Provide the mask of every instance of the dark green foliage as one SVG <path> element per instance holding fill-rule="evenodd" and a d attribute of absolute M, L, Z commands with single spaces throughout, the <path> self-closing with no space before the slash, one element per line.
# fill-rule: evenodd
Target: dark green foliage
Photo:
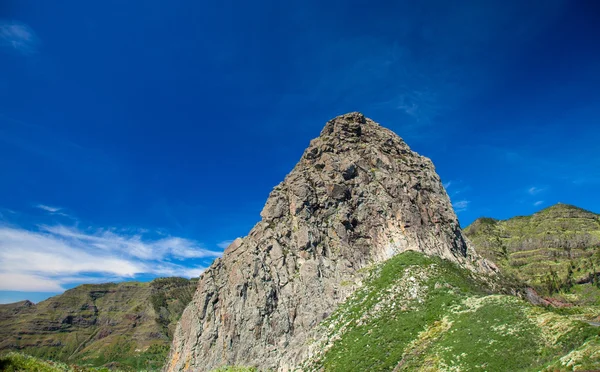
<path fill-rule="evenodd" d="M 164 292 L 159 292 L 152 294 L 152 295 L 150 299 L 154 309 L 157 314 L 160 313 L 161 308 L 166 308 L 167 306 L 167 299 Z"/>
<path fill-rule="evenodd" d="M 162 289 L 187 286 L 190 282 L 190 280 L 184 278 L 178 277 L 169 277 L 165 278 L 158 278 L 154 279 L 151 283 L 152 287 L 159 290 Z"/>
<path fill-rule="evenodd" d="M 152 281 L 151 283 L 153 290 L 150 300 L 156 315 L 155 321 L 161 325 L 170 338 L 174 329 L 174 325 L 179 319 L 183 311 L 192 298 L 195 291 L 195 287 L 197 279 L 188 280 L 183 278 L 174 277 L 172 278 L 159 278 Z"/>
<path fill-rule="evenodd" d="M 546 292 L 546 293 L 551 294 L 559 292 L 562 286 L 561 280 L 559 278 L 556 272 L 551 268 L 550 267 L 548 274 L 544 277 L 543 281 L 545 286 Z"/>
<path fill-rule="evenodd" d="M 68 365 L 64 363 L 60 363 L 49 361 L 41 360 L 37 358 L 19 353 L 12 352 L 7 354 L 0 356 L 0 371 L 13 372 L 31 371 L 38 372 L 91 372 L 95 371 L 100 372 L 109 372 L 109 369 L 105 368 L 88 368 L 75 365 Z"/>
<path fill-rule="evenodd" d="M 85 364 L 93 366 L 98 366 L 109 365 L 113 368 L 117 368 L 123 371 L 139 371 L 141 370 L 156 371 L 160 370 L 164 364 L 169 351 L 170 345 L 161 343 L 152 345 L 142 352 L 136 352 L 133 349 L 133 344 L 126 339 L 124 339 L 115 344 L 104 353 L 98 357 L 93 359 L 86 359 Z"/>

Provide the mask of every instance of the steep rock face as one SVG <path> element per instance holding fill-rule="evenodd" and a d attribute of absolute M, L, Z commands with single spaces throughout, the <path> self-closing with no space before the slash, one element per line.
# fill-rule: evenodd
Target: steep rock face
<path fill-rule="evenodd" d="M 285 370 L 297 365 L 307 354 L 306 341 L 311 330 L 334 310 L 360 283 L 362 275 L 360 269 L 389 258 L 400 252 L 414 250 L 448 259 L 475 270 L 491 271 L 486 261 L 479 260 L 463 237 L 455 213 L 431 161 L 411 151 L 401 138 L 359 113 L 349 113 L 329 121 L 318 138 L 313 140 L 294 169 L 271 193 L 261 214 L 262 219 L 245 238 L 237 240 L 226 249 L 222 258 L 215 261 L 200 279 L 194 299 L 186 309 L 176 330 L 166 370 L 209 370 L 224 365 L 253 365 L 258 367 Z"/>

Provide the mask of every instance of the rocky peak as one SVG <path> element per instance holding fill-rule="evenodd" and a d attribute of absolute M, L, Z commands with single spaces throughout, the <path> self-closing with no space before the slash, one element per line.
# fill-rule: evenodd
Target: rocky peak
<path fill-rule="evenodd" d="M 475 255 L 469 243 L 463 237 L 448 197 L 430 160 L 413 152 L 400 137 L 359 113 L 350 113 L 333 119 L 326 124 L 320 136 L 312 141 L 295 167 L 271 193 L 261 213 L 262 219 L 245 238 L 236 240 L 201 278 L 194 299 L 185 311 L 176 332 L 167 370 L 209 370 L 224 365 L 248 365 L 283 370 L 295 367 L 309 351 L 306 343 L 312 329 L 329 314 L 362 282 L 361 269 L 407 250 L 413 250 L 449 259 L 473 270 L 490 271 L 490 266 Z"/>

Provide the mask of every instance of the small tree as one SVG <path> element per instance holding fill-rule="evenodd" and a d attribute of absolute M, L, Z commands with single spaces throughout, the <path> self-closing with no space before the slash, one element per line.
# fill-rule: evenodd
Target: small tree
<path fill-rule="evenodd" d="M 562 287 L 563 290 L 568 291 L 575 285 L 573 276 L 574 272 L 573 270 L 574 266 L 572 262 L 573 261 L 571 261 L 567 271 L 567 275 L 563 284 Z"/>
<path fill-rule="evenodd" d="M 547 290 L 548 294 L 552 294 L 558 292 L 560 289 L 560 281 L 557 273 L 550 266 L 548 274 L 546 276 L 543 281 Z"/>

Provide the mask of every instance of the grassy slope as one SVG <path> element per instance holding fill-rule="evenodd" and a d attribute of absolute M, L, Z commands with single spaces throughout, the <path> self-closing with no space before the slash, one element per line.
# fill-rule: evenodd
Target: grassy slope
<path fill-rule="evenodd" d="M 14 352 L 11 352 L 4 355 L 0 356 L 0 370 L 8 372 L 33 371 L 38 372 L 91 372 L 95 371 L 102 372 L 108 372 L 109 370 L 105 368 L 86 368 L 73 366 L 63 363 L 42 360 L 28 355 Z"/>
<path fill-rule="evenodd" d="M 29 371 L 40 372 L 116 372 L 121 371 L 120 369 L 101 367 L 86 367 L 48 360 L 44 360 L 25 354 L 14 352 L 10 352 L 0 356 L 0 371 L 13 372 Z M 231 366 L 217 369 L 211 372 L 258 372 L 257 368 L 249 367 L 239 367 Z M 148 371 L 145 369 L 137 369 L 137 371 Z"/>
<path fill-rule="evenodd" d="M 406 252 L 395 257 L 374 269 L 364 286 L 355 293 L 318 327 L 316 338 L 311 346 L 314 353 L 304 366 L 306 370 L 347 371 L 433 371 L 442 370 L 465 371 L 521 371 L 589 369 L 600 369 L 600 342 L 599 329 L 566 316 L 533 306 L 515 297 L 488 293 L 486 286 L 469 272 L 438 258 L 430 258 L 414 252 Z"/>
<path fill-rule="evenodd" d="M 489 218 L 480 218 L 463 231 L 474 244 L 479 253 L 498 264 L 504 272 L 543 291 L 550 292 L 558 290 L 560 286 L 570 282 L 584 281 L 591 273 L 600 271 L 600 215 L 566 204 L 558 204 L 529 216 L 517 217 L 502 221 Z M 569 267 L 572 272 L 569 279 Z"/>
<path fill-rule="evenodd" d="M 129 282 L 116 284 L 82 285 L 35 305 L 25 302 L 0 306 L 0 350 L 18 350 L 41 358 L 93 366 L 99 366 L 109 363 L 124 368 L 143 369 L 160 369 L 168 352 L 172 332 L 178 319 L 194 292 L 196 282 L 178 278 L 164 278 L 147 283 Z"/>

